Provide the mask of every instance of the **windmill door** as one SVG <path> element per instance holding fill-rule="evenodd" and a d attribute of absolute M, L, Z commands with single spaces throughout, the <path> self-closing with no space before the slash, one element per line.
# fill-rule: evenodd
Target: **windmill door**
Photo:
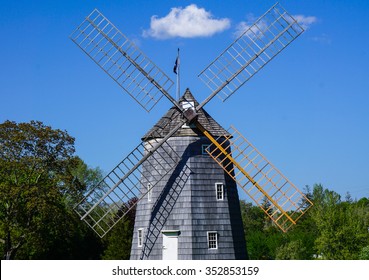
<path fill-rule="evenodd" d="M 162 232 L 163 236 L 162 258 L 164 260 L 177 260 L 178 258 L 178 239 L 179 231 L 164 231 Z"/>

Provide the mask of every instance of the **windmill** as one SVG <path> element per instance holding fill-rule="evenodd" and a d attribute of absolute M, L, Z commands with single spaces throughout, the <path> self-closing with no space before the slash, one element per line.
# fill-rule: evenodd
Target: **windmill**
<path fill-rule="evenodd" d="M 174 105 L 155 126 L 142 138 L 142 142 L 126 157 L 76 205 L 75 211 L 101 238 L 133 208 L 137 207 L 131 258 L 145 259 L 154 258 L 210 259 L 215 258 L 244 258 L 247 254 L 239 247 L 244 247 L 243 234 L 236 183 L 264 212 L 285 233 L 312 205 L 311 201 L 276 168 L 233 126 L 227 132 L 207 114 L 203 107 L 216 96 L 226 100 L 304 31 L 297 21 L 277 2 L 199 74 L 199 78 L 210 88 L 211 94 L 199 104 L 188 89 L 178 102 L 169 93 L 174 82 L 162 71 L 104 16 L 96 8 L 71 35 L 71 39 L 120 86 L 148 112 L 164 96 Z M 209 183 L 214 185 L 215 199 L 222 198 L 223 204 L 214 204 L 203 186 Z M 179 236 L 183 243 L 178 243 Z M 196 148 L 195 156 L 192 148 Z"/>

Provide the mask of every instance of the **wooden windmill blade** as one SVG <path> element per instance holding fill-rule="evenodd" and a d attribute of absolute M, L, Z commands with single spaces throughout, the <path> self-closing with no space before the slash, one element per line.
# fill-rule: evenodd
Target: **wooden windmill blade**
<path fill-rule="evenodd" d="M 313 204 L 300 191 L 253 146 L 238 131 L 232 127 L 228 135 L 215 140 L 198 121 L 196 125 L 212 143 L 207 150 L 208 154 L 217 162 L 284 232 L 288 230 Z M 199 75 L 200 79 L 213 91 L 195 110 L 200 110 L 204 106 L 216 95 L 224 101 L 243 85 L 301 34 L 304 30 L 290 14 L 277 3 L 262 16 L 224 51 L 204 70 Z M 251 149 L 250 153 L 254 153 L 253 157 L 245 151 Z"/>
<path fill-rule="evenodd" d="M 75 206 L 75 210 L 82 219 L 101 237 L 111 230 L 114 226 L 119 221 L 135 207 L 137 203 L 147 195 L 155 185 L 155 182 L 149 188 L 144 191 L 141 187 L 143 181 L 147 181 L 147 177 L 155 177 L 157 183 L 172 170 L 176 165 L 180 158 L 172 148 L 166 143 L 161 143 L 154 139 L 149 140 L 141 143 L 92 189 L 88 192 L 82 200 Z M 151 169 L 146 166 L 151 172 L 142 173 L 142 164 L 150 165 Z M 149 157 L 151 157 L 150 161 L 145 160 Z"/>
<path fill-rule="evenodd" d="M 281 230 L 285 232 L 300 219 L 313 204 L 296 186 L 292 183 L 270 162 L 235 128 L 231 126 L 228 136 L 218 138 L 205 150 L 235 181 L 271 219 Z"/>
<path fill-rule="evenodd" d="M 173 85 L 173 81 L 161 70 L 144 54 L 121 32 L 103 15 L 96 9 L 77 27 L 77 28 L 70 36 L 71 40 L 79 47 L 98 65 L 120 86 L 147 111 L 150 111 L 162 97 L 163 93 L 167 98 L 171 98 L 168 92 Z"/>
<path fill-rule="evenodd" d="M 170 129 L 169 133 L 163 138 L 159 140 L 155 137 L 156 131 L 152 131 L 143 141 L 94 187 L 84 195 L 84 197 L 74 208 L 80 217 L 80 219 L 85 221 L 100 237 L 104 236 L 123 218 L 136 206 L 138 202 L 148 195 L 152 188 L 169 173 L 175 168 L 180 160 L 180 157 L 167 141 L 186 121 L 179 121 L 178 125 Z M 143 182 L 148 181 L 147 177 L 155 178 L 155 182 L 148 188 L 143 191 Z M 141 172 L 145 163 L 146 165 L 145 169 L 150 171 L 145 173 Z M 165 129 L 164 126 L 159 129 Z"/>
<path fill-rule="evenodd" d="M 98 11 L 94 10 L 78 28 L 71 34 L 71 39 L 85 52 L 115 81 L 141 105 L 148 112 L 160 99 L 164 94 L 174 105 L 176 118 L 180 117 L 173 127 L 168 123 L 170 129 L 166 130 L 166 134 L 156 138 L 155 133 L 146 139 L 123 160 L 93 189 L 86 196 L 75 208 L 81 219 L 86 221 L 101 238 L 144 197 L 149 193 L 150 189 L 155 187 L 155 183 L 148 189 L 143 190 L 142 185 L 149 180 L 145 177 L 154 178 L 156 183 L 162 179 L 178 165 L 179 157 L 167 141 L 172 136 L 186 123 L 193 123 L 221 152 L 216 156 L 212 155 L 217 163 L 225 157 L 235 165 L 247 179 L 253 183 L 261 193 L 271 201 L 273 206 L 277 208 L 277 213 L 272 209 L 263 209 L 274 221 L 288 220 L 280 226 L 283 230 L 290 222 L 294 223 L 298 218 L 290 218 L 289 212 L 292 208 L 284 209 L 285 202 L 280 199 L 274 199 L 274 195 L 253 182 L 255 175 L 250 173 L 238 161 L 238 157 L 234 157 L 227 149 L 222 148 L 223 143 L 219 143 L 220 139 L 214 139 L 210 132 L 206 130 L 198 120 L 198 113 L 202 107 L 210 101 L 214 96 L 225 92 L 225 100 L 232 94 L 301 33 L 302 29 L 279 5 L 275 5 L 223 53 L 207 68 L 200 74 L 200 78 L 214 91 L 202 103 L 192 107 L 183 107 L 169 95 L 168 91 L 174 83 Z M 143 164 L 151 164 L 150 171 L 147 175 L 143 174 L 142 169 Z M 232 176 L 233 169 L 229 174 L 237 181 L 243 177 Z M 272 18 L 272 24 L 261 24 Z M 249 43 L 245 38 L 253 38 Z M 253 199 L 259 201 L 255 194 Z"/>
<path fill-rule="evenodd" d="M 173 85 L 173 81 L 149 59 L 121 32 L 104 16 L 96 8 L 78 27 L 69 37 L 97 64 L 117 83 L 148 112 L 152 109 L 160 99 L 164 95 L 173 103 L 179 112 L 183 111 L 182 107 L 169 95 L 168 91 Z M 101 238 L 140 201 L 150 190 L 143 192 L 139 189 L 146 177 L 141 173 L 142 165 L 151 156 L 155 165 L 152 170 L 161 170 L 160 174 L 149 174 L 159 181 L 174 168 L 179 158 L 166 141 L 180 128 L 186 123 L 186 119 L 184 119 L 175 127 L 160 141 L 154 139 L 142 142 L 105 177 L 102 181 L 86 194 L 84 198 L 76 205 L 75 210 L 79 215 Z M 155 187 L 154 183 L 151 188 Z"/>
<path fill-rule="evenodd" d="M 224 101 L 228 98 L 293 41 L 304 31 L 297 21 L 278 3 L 272 7 L 252 25 L 199 74 L 199 78 L 212 90 L 212 94 L 200 104 L 199 108 L 202 107 L 216 95 Z"/>

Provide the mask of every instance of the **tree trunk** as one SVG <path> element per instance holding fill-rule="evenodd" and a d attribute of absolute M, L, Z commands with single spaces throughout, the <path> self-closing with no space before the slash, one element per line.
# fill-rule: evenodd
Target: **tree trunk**
<path fill-rule="evenodd" d="M 9 260 L 11 259 L 12 251 L 11 246 L 12 248 L 11 240 L 10 231 L 7 231 L 7 235 L 5 239 L 5 243 L 3 255 L 3 259 L 5 260 Z"/>
<path fill-rule="evenodd" d="M 13 246 L 11 238 L 10 231 L 8 231 L 7 234 L 5 241 L 5 244 L 3 254 L 3 259 L 6 260 L 10 260 L 14 259 L 15 256 L 17 251 L 24 242 L 22 241 L 23 239 L 22 237 L 21 239 L 16 246 Z"/>

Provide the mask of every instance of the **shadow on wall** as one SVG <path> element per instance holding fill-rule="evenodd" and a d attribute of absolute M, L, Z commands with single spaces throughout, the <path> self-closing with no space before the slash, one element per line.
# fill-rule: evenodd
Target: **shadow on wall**
<path fill-rule="evenodd" d="M 159 197 L 154 205 L 152 209 L 151 216 L 149 223 L 149 227 L 146 236 L 143 248 L 142 249 L 140 259 L 142 260 L 148 258 L 160 234 L 180 195 L 190 176 L 191 171 L 187 164 L 188 157 L 182 157 L 182 158 L 171 175 L 167 183 L 163 189 Z"/>

